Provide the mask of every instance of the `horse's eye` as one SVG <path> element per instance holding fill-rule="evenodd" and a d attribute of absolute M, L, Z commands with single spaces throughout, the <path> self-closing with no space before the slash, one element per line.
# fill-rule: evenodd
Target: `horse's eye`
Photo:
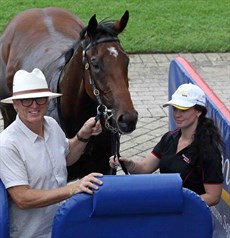
<path fill-rule="evenodd" d="M 95 57 L 92 57 L 91 60 L 92 66 L 93 66 L 95 70 L 99 70 L 99 67 L 98 62 Z"/>

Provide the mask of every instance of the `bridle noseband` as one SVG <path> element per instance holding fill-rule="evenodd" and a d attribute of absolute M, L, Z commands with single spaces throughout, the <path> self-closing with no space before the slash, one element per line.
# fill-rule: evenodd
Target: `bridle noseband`
<path fill-rule="evenodd" d="M 83 57 L 82 62 L 83 60 L 84 69 L 88 71 L 89 73 L 89 82 L 91 86 L 94 96 L 95 96 L 98 103 L 97 111 L 96 120 L 99 120 L 103 115 L 105 122 L 105 127 L 110 131 L 111 131 L 114 136 L 114 142 L 113 144 L 115 148 L 113 149 L 115 154 L 114 159 L 117 155 L 118 159 L 121 157 L 119 152 L 120 148 L 120 135 L 119 131 L 116 126 L 111 125 L 110 120 L 111 119 L 116 120 L 112 117 L 114 116 L 111 109 L 108 109 L 102 102 L 100 95 L 100 91 L 97 89 L 91 73 L 90 66 L 87 56 L 87 51 L 94 46 L 101 43 L 108 42 L 112 42 L 117 41 L 115 42 L 120 42 L 118 38 L 116 37 L 105 37 L 98 39 L 91 42 L 87 45 L 84 39 L 81 43 L 83 50 Z M 120 162 L 121 166 L 125 174 L 129 174 L 123 162 L 121 160 Z M 116 174 L 116 169 L 113 169 L 113 174 Z"/>

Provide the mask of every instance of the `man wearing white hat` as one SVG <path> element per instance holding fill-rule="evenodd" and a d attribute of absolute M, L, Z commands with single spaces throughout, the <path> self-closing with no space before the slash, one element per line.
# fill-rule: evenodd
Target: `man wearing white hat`
<path fill-rule="evenodd" d="M 83 152 L 90 137 L 101 133 L 101 126 L 99 121 L 96 122 L 95 118 L 90 118 L 79 131 L 75 137 L 71 139 L 67 139 L 64 133 L 57 123 L 53 118 L 45 116 L 48 109 L 49 99 L 61 96 L 61 94 L 50 92 L 44 74 L 36 67 L 31 73 L 24 70 L 17 71 L 14 77 L 13 84 L 13 96 L 2 100 L 3 103 L 12 103 L 17 113 L 16 120 L 0 134 L 0 177 L 6 188 L 10 196 L 10 237 L 17 238 L 46 238 L 51 237 L 51 231 L 53 218 L 62 201 L 77 193 L 85 192 L 93 195 L 93 190 L 98 188 L 102 183 L 99 178 L 104 175 L 98 173 L 92 173 L 77 181 L 67 184 L 67 171 L 66 166 L 71 165 L 77 161 Z"/>
<path fill-rule="evenodd" d="M 203 91 L 197 85 L 191 84 L 181 84 L 172 96 L 172 99 L 162 106 L 173 106 L 173 114 L 177 129 L 164 134 L 161 139 L 149 154 L 142 160 L 135 161 L 134 159 L 124 157 L 120 157 L 119 160 L 123 161 L 128 171 L 133 174 L 144 173 L 152 173 L 158 169 L 160 170 L 160 173 L 180 173 L 183 182 L 183 186 L 197 193 L 209 206 L 213 206 L 219 202 L 221 195 L 223 178 L 222 169 L 222 159 L 221 154 L 223 147 L 223 143 L 219 132 L 212 119 L 206 117 L 207 110 L 206 107 L 206 97 Z M 110 159 L 110 166 L 114 167 L 119 165 L 119 161 L 112 156 Z"/>

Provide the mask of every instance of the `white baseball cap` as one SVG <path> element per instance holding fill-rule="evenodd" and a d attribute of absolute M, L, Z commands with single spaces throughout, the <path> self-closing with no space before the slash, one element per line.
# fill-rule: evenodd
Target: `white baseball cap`
<path fill-rule="evenodd" d="M 196 105 L 200 105 L 201 106 L 206 107 L 206 97 L 204 93 L 201 88 L 196 85 L 189 83 L 188 84 L 184 84 L 180 85 L 173 95 L 172 94 L 172 99 L 163 105 L 163 107 L 165 107 L 169 105 L 171 105 L 181 110 L 186 110 Z"/>
<path fill-rule="evenodd" d="M 13 101 L 11 100 L 18 99 L 35 98 L 44 97 L 55 98 L 60 96 L 62 95 L 58 93 L 54 93 L 49 90 L 45 77 L 41 70 L 37 68 L 35 68 L 32 72 L 28 72 L 24 70 L 18 70 L 15 74 L 13 80 L 13 94 L 11 97 L 1 100 L 2 103 L 13 103 Z"/>

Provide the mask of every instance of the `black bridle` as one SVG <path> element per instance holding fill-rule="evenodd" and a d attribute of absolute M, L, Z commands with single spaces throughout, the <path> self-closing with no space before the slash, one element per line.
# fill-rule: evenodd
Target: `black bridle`
<path fill-rule="evenodd" d="M 96 118 L 98 119 L 103 116 L 105 120 L 105 127 L 109 130 L 115 133 L 116 132 L 118 131 L 117 127 L 113 127 L 109 122 L 109 120 L 113 117 L 112 110 L 108 109 L 106 105 L 103 104 L 101 99 L 100 92 L 97 88 L 94 80 L 91 73 L 89 61 L 86 54 L 89 49 L 98 44 L 106 42 L 110 42 L 117 41 L 119 42 L 119 39 L 116 37 L 104 37 L 90 42 L 87 46 L 84 39 L 82 42 L 83 54 L 83 60 L 84 70 L 88 71 L 89 73 L 89 82 L 93 92 L 94 96 L 95 96 L 98 103 L 97 111 L 97 115 Z"/>
<path fill-rule="evenodd" d="M 87 56 L 87 51 L 91 48 L 98 44 L 108 42 L 120 42 L 118 38 L 116 37 L 104 37 L 93 41 L 86 45 L 86 43 L 84 39 L 82 42 L 83 53 L 83 57 L 82 62 L 83 60 L 84 70 L 85 70 L 89 72 L 89 82 L 91 86 L 93 93 L 96 98 L 98 104 L 97 111 L 96 120 L 98 120 L 102 117 L 104 117 L 106 130 L 107 129 L 112 132 L 113 138 L 113 142 L 112 146 L 114 154 L 114 160 L 117 155 L 118 159 L 121 157 L 120 154 L 120 134 L 118 128 L 110 123 L 110 119 L 111 119 L 115 120 L 111 109 L 109 109 L 103 104 L 101 99 L 100 92 L 97 88 L 91 73 L 90 66 Z M 120 161 L 121 166 L 125 174 L 128 174 L 128 172 L 122 161 Z M 116 174 L 116 169 L 113 169 L 113 174 Z"/>

